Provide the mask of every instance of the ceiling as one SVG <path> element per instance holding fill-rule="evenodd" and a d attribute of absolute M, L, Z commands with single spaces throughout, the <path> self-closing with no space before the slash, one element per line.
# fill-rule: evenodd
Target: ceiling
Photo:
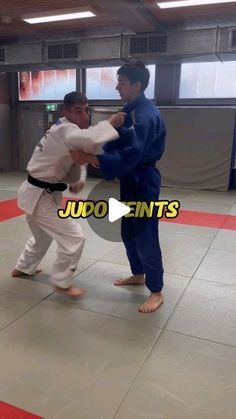
<path fill-rule="evenodd" d="M 180 9 L 172 9 L 164 10 L 157 7 L 155 0 L 65 0 L 0 0 L 0 45 L 4 44 L 42 40 L 70 39 L 83 36 L 102 36 L 125 33 L 160 32 L 179 29 L 193 29 L 210 28 L 220 26 L 225 27 L 236 26 L 236 4 L 223 4 L 194 7 L 188 7 Z M 58 12 L 82 8 L 87 6 L 91 7 L 98 17 L 95 18 L 31 25 L 22 21 L 21 16 L 48 11 L 51 12 Z M 162 2 L 166 0 L 158 0 Z"/>

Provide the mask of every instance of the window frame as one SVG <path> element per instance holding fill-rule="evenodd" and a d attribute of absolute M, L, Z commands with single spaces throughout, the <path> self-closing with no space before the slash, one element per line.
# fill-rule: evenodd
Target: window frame
<path fill-rule="evenodd" d="M 17 93 L 16 91 L 17 101 L 19 103 L 44 103 L 48 102 L 53 103 L 63 104 L 63 102 L 64 96 L 60 99 L 25 99 L 27 100 L 20 99 L 20 85 L 19 87 L 20 82 L 19 77 L 19 73 L 23 72 L 24 71 L 29 71 L 31 72 L 36 70 L 29 69 L 25 69 L 27 70 L 22 70 L 16 71 L 16 85 Z M 78 69 L 75 67 L 71 68 L 64 69 L 64 68 L 43 69 L 37 70 L 38 71 L 46 71 L 65 70 L 75 70 L 75 90 L 78 90 L 78 85 L 80 82 L 80 77 L 78 74 Z"/>
<path fill-rule="evenodd" d="M 181 68 L 182 64 L 193 63 L 199 63 L 199 61 L 183 62 L 185 61 L 181 62 L 178 69 L 177 68 L 176 80 L 175 101 L 176 105 L 183 106 L 187 105 L 188 106 L 220 106 L 224 106 L 228 107 L 236 106 L 236 97 L 226 98 L 220 98 L 222 97 L 216 98 L 179 98 L 180 92 L 181 70 Z M 215 60 L 212 62 L 219 62 L 219 60 Z"/>

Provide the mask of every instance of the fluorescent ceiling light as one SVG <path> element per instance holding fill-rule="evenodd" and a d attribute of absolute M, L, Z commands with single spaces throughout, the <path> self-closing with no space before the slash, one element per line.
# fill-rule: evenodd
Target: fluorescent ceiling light
<path fill-rule="evenodd" d="M 66 20 L 78 19 L 92 17 L 96 16 L 95 14 L 90 11 L 82 11 L 84 12 L 65 13 L 66 14 L 48 15 L 43 15 L 36 17 L 27 17 L 22 16 L 22 20 L 23 20 L 28 23 L 33 24 L 49 22 L 61 21 Z"/>
<path fill-rule="evenodd" d="M 175 1 L 170 1 L 159 3 L 161 2 L 157 2 L 157 5 L 162 9 L 176 8 L 183 7 L 195 6 L 204 5 L 216 4 L 231 3 L 235 3 L 236 1 L 236 0 L 179 0 Z"/>

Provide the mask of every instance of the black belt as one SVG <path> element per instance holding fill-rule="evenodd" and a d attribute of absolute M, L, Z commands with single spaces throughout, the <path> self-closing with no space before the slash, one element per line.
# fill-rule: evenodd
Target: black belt
<path fill-rule="evenodd" d="M 35 178 L 28 174 L 28 182 L 33 185 L 51 192 L 57 191 L 61 191 L 61 192 L 67 189 L 67 185 L 64 183 L 51 183 L 42 181 Z"/>
<path fill-rule="evenodd" d="M 142 162 L 138 164 L 137 164 L 136 168 L 139 168 L 144 169 L 150 167 L 156 167 L 157 160 L 156 162 L 156 160 L 152 160 L 154 161 Z"/>

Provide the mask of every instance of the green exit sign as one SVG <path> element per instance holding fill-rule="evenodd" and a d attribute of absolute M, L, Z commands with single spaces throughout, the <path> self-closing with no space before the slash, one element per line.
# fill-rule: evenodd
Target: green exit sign
<path fill-rule="evenodd" d="M 49 103 L 45 105 L 45 108 L 46 112 L 53 112 L 58 111 L 59 107 L 59 104 L 51 103 Z"/>

